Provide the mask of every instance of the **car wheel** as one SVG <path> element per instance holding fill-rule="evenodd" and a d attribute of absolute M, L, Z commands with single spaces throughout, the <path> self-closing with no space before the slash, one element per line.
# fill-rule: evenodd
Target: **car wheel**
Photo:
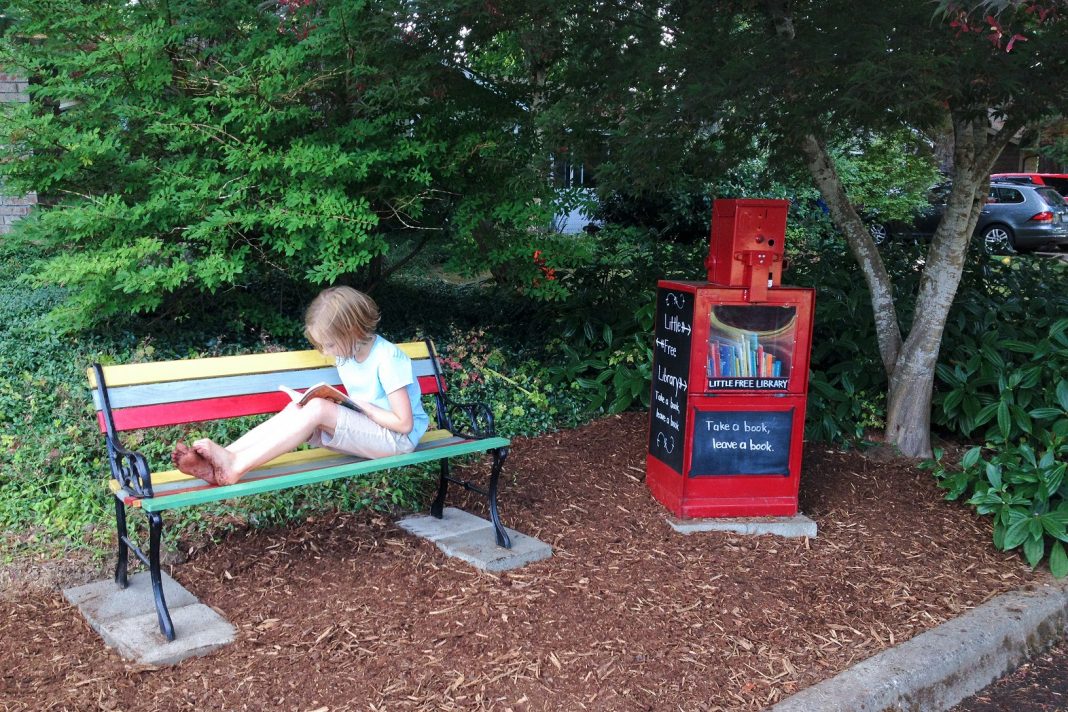
<path fill-rule="evenodd" d="M 868 230 L 873 240 L 876 245 L 881 245 L 887 242 L 890 238 L 890 234 L 885 224 L 876 222 L 868 224 Z"/>
<path fill-rule="evenodd" d="M 987 227 L 981 234 L 984 251 L 988 254 L 1013 254 L 1017 251 L 1014 248 L 1014 240 L 1012 231 L 1007 225 L 995 224 Z"/>

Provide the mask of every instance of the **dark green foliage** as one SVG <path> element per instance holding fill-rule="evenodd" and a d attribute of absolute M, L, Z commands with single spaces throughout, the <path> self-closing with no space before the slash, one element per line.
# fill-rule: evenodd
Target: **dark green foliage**
<path fill-rule="evenodd" d="M 563 302 L 544 309 L 540 321 L 555 338 L 548 344 L 554 381 L 559 388 L 577 384 L 590 412 L 619 412 L 635 406 L 647 407 L 650 393 L 651 343 L 655 313 L 655 291 L 658 278 L 699 278 L 706 244 L 688 245 L 660 240 L 654 231 L 637 227 L 620 227 L 611 225 L 592 236 L 581 238 L 595 243 L 591 261 L 567 274 L 565 281 L 570 296 Z"/>
<path fill-rule="evenodd" d="M 854 262 L 843 258 L 841 244 L 837 249 L 794 255 L 783 283 L 816 288 L 806 429 L 806 438 L 848 444 L 864 439 L 866 430 L 880 428 L 884 423 L 886 378 L 875 348 L 875 334 L 869 298 L 859 271 Z"/>
<path fill-rule="evenodd" d="M 20 225 L 17 238 L 24 244 L 59 247 L 32 270 L 34 285 L 66 284 L 68 297 L 53 310 L 53 326 L 70 331 L 124 313 L 190 313 L 176 298 L 250 291 L 265 283 L 291 290 L 338 282 L 369 286 L 433 239 L 467 268 L 478 269 L 527 260 L 539 245 L 536 232 L 515 245 L 518 231 L 549 222 L 548 187 L 527 164 L 537 152 L 522 107 L 465 76 L 410 26 L 417 18 L 405 2 L 320 0 L 310 5 L 198 0 L 179 2 L 13 0 L 6 8 L 14 23 L 0 45 L 0 60 L 31 76 L 31 103 L 5 106 L 2 128 L 10 160 L 1 163 L 6 185 L 40 193 L 43 208 Z"/>
<path fill-rule="evenodd" d="M 549 370 L 530 356 L 524 357 L 518 345 L 490 335 L 482 327 L 468 331 L 454 330 L 439 347 L 451 398 L 463 402 L 479 401 L 491 405 L 498 434 L 510 437 L 517 435 L 530 436 L 564 427 L 572 427 L 583 421 L 584 412 L 579 406 L 582 388 L 580 384 L 564 384 L 550 378 Z"/>
<path fill-rule="evenodd" d="M 938 367 L 939 391 L 935 399 L 935 422 L 973 441 L 977 439 L 984 443 L 968 450 L 959 463 L 948 463 L 940 455 L 931 465 L 950 499 L 966 498 L 980 513 L 994 516 L 994 545 L 1007 551 L 1021 546 L 1026 559 L 1034 567 L 1047 555 L 1055 576 L 1068 575 L 1068 563 L 1063 542 L 1068 541 L 1068 484 L 1065 479 L 1068 456 L 1068 300 L 1068 267 L 1054 259 L 1004 258 L 969 272 L 947 326 L 944 354 Z"/>
<path fill-rule="evenodd" d="M 620 227 L 652 231 L 660 241 L 691 243 L 709 241 L 708 229 L 711 212 L 711 200 L 706 190 L 690 192 L 663 192 L 632 195 L 625 192 L 605 191 L 599 214 L 607 223 Z"/>
<path fill-rule="evenodd" d="M 0 548 L 34 543 L 110 548 L 113 511 L 106 489 L 108 469 L 86 382 L 86 368 L 93 362 L 126 363 L 263 351 L 272 348 L 309 348 L 300 335 L 302 307 L 295 294 L 278 302 L 280 310 L 272 316 L 282 337 L 250 325 L 239 300 L 221 299 L 215 309 L 201 308 L 201 318 L 172 322 L 132 316 L 113 323 L 113 329 L 67 336 L 50 329 L 41 317 L 63 299 L 63 289 L 53 287 L 31 289 L 17 283 L 17 276 L 33 255 L 4 248 L 0 253 L 0 526 L 8 538 Z M 445 369 L 451 396 L 461 401 L 484 400 L 493 405 L 499 433 L 529 435 L 580 422 L 579 393 L 569 388 L 556 389 L 524 343 L 527 331 L 514 324 L 511 332 L 500 325 L 519 316 L 515 297 L 501 298 L 496 291 L 477 286 L 456 287 L 424 280 L 386 283 L 378 296 L 383 308 L 382 334 L 396 341 L 432 336 L 443 356 L 458 367 Z M 335 508 L 349 510 L 370 507 L 387 511 L 422 509 L 436 479 L 436 467 L 424 466 L 380 473 L 369 479 L 355 479 L 175 512 L 170 520 L 172 536 L 213 535 L 235 523 L 274 524 Z M 168 469 L 173 442 L 208 436 L 222 442 L 231 441 L 261 418 L 244 418 L 230 421 L 124 433 L 124 443 L 143 452 L 154 469 Z M 495 325 L 508 339 L 479 330 L 479 320 Z M 473 368 L 483 375 L 477 381 L 464 382 Z M 252 300 L 263 310 L 263 297 Z"/>

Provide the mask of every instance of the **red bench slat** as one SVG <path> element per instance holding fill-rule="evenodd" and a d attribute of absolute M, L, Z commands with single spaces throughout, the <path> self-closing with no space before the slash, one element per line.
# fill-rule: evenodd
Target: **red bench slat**
<path fill-rule="evenodd" d="M 194 400 L 133 407 L 113 410 L 116 431 L 123 431 L 161 426 L 176 425 L 235 417 L 276 413 L 283 409 L 291 400 L 284 392 L 271 391 L 266 393 Z M 437 393 L 437 381 L 432 375 L 417 378 L 422 394 Z M 99 431 L 106 432 L 103 413 L 98 411 L 97 415 Z"/>

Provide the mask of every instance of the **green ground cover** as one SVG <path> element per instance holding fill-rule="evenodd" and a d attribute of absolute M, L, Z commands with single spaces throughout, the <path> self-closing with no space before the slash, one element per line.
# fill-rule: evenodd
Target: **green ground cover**
<path fill-rule="evenodd" d="M 35 255 L 9 250 L 0 254 L 0 556 L 8 558 L 30 550 L 82 549 L 93 554 L 111 550 L 113 509 L 105 491 L 108 469 L 86 382 L 85 369 L 92 363 L 124 363 L 240 353 L 279 348 L 308 348 L 301 334 L 300 301 L 293 299 L 269 319 L 274 331 L 264 328 L 262 314 L 277 297 L 252 303 L 247 295 L 223 296 L 199 318 L 125 318 L 88 332 L 60 334 L 45 317 L 65 297 L 62 287 L 33 287 L 20 278 Z M 398 281 L 377 297 L 383 306 L 382 334 L 396 342 L 431 336 L 445 358 L 448 385 L 459 398 L 492 402 L 499 432 L 510 436 L 534 434 L 579 423 L 585 416 L 576 391 L 549 383 L 547 371 L 521 346 L 523 335 L 499 325 L 523 323 L 518 305 L 487 296 L 483 287 L 415 279 Z M 177 512 L 173 537 L 218 535 L 234 524 L 268 525 L 334 507 L 347 511 L 368 507 L 384 510 L 421 508 L 436 478 L 436 469 L 426 466 L 340 482 Z M 226 442 L 260 419 L 246 418 L 219 424 L 194 425 L 125 434 L 125 443 L 143 452 L 154 467 L 169 466 L 169 454 L 175 440 L 209 436 Z"/>
<path fill-rule="evenodd" d="M 44 316 L 63 300 L 64 288 L 33 286 L 20 279 L 35 256 L 22 249 L 0 251 L 0 555 L 10 557 L 27 551 L 77 549 L 97 553 L 110 551 L 112 507 L 105 490 L 107 467 L 85 380 L 85 368 L 94 361 L 122 363 L 303 347 L 299 311 L 310 293 L 290 285 L 272 285 L 272 294 L 217 294 L 211 309 L 174 306 L 171 314 L 114 319 L 93 330 L 60 334 Z M 501 435 L 532 435 L 575 425 L 599 413 L 644 407 L 647 403 L 653 294 L 658 276 L 698 279 L 703 243 L 661 245 L 634 230 L 599 236 L 599 259 L 565 278 L 571 297 L 547 304 L 477 282 L 456 283 L 429 277 L 423 264 L 374 293 L 385 311 L 381 331 L 393 340 L 433 337 L 445 361 L 450 388 L 464 398 L 492 402 Z M 1032 564 L 1049 555 L 1058 573 L 1068 564 L 1059 542 L 1067 540 L 1068 378 L 1068 267 L 1061 261 L 1028 256 L 994 261 L 977 254 L 970 260 L 944 340 L 933 419 L 937 433 L 951 442 L 975 445 L 963 459 L 942 456 L 930 464 L 952 497 L 965 497 L 995 520 L 995 543 L 1006 549 L 1021 547 Z M 797 237 L 784 282 L 817 288 L 817 299 L 807 438 L 861 447 L 883 424 L 886 384 L 875 350 L 870 304 L 855 267 L 837 242 L 810 228 Z M 217 536 L 233 525 L 268 525 L 331 508 L 421 509 L 433 484 L 434 472 L 409 470 L 183 511 L 169 528 L 176 538 Z M 129 434 L 129 442 L 158 465 L 166 463 L 174 440 L 205 435 L 226 441 L 255 420 Z M 922 249 L 905 245 L 892 248 L 885 256 L 905 297 L 917 287 Z"/>

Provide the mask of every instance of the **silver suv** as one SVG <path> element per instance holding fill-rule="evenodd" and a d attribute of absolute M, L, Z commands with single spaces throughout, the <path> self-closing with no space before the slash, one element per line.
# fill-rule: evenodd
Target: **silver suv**
<path fill-rule="evenodd" d="M 982 210 L 975 232 L 988 252 L 999 253 L 1036 249 L 1045 246 L 1068 246 L 1068 202 L 1053 188 L 1020 183 L 1014 184 L 998 182 L 990 186 L 987 201 Z"/>
<path fill-rule="evenodd" d="M 988 253 L 1007 253 L 1036 249 L 1046 246 L 1068 247 L 1068 205 L 1059 193 L 1050 187 L 1023 183 L 998 182 L 989 186 L 987 199 L 979 217 L 974 233 Z M 909 222 L 881 222 L 876 216 L 869 220 L 868 227 L 877 245 L 891 239 L 929 239 L 938 227 L 944 213 L 950 186 L 944 184 L 935 187 L 928 195 L 929 203 L 916 210 Z"/>

